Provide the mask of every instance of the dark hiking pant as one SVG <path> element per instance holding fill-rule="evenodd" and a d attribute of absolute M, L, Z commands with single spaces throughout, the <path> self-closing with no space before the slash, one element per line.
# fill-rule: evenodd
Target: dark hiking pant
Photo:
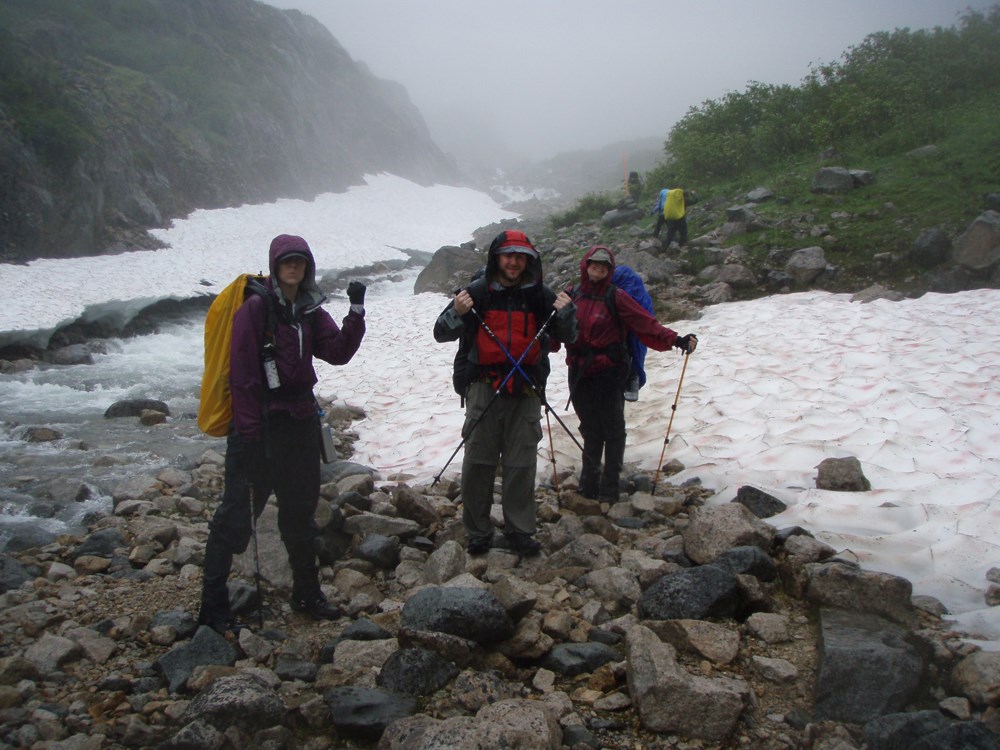
<path fill-rule="evenodd" d="M 541 401 L 534 395 L 500 396 L 486 409 L 493 398 L 494 391 L 485 383 L 477 382 L 470 385 L 466 394 L 467 408 L 462 434 L 466 441 L 462 469 L 463 524 L 468 540 L 491 538 L 493 531 L 490 515 L 493 498 L 493 487 L 498 464 L 502 463 L 502 482 L 501 499 L 506 533 L 534 534 L 536 530 L 534 493 L 537 465 L 537 446 L 542 437 L 541 422 Z"/>
<path fill-rule="evenodd" d="M 248 546 L 252 534 L 251 506 L 258 519 L 272 490 L 277 498 L 279 532 L 286 550 L 293 577 L 293 597 L 319 593 L 318 570 L 314 545 L 318 530 L 314 517 L 319 495 L 320 473 L 319 460 L 319 434 L 315 418 L 299 420 L 283 415 L 270 415 L 266 445 L 247 444 L 235 431 L 228 436 L 225 469 L 225 483 L 221 502 L 209 524 L 209 537 L 206 546 L 202 604 L 203 613 L 228 615 L 228 593 L 226 582 L 231 571 L 233 555 L 242 553 Z"/>
<path fill-rule="evenodd" d="M 574 387 L 572 398 L 573 407 L 579 419 L 583 445 L 580 491 L 585 497 L 605 499 L 614 502 L 618 501 L 620 478 L 623 465 L 626 435 L 624 411 L 624 398 L 619 374 L 615 369 L 592 377 L 581 378 Z"/>
<path fill-rule="evenodd" d="M 687 239 L 687 227 L 686 216 L 679 219 L 665 219 L 661 214 L 658 215 L 656 225 L 653 234 L 655 237 L 659 237 L 662 227 L 665 223 L 667 227 L 667 234 L 665 240 L 665 246 L 669 247 L 676 234 L 679 246 L 685 246 Z"/>

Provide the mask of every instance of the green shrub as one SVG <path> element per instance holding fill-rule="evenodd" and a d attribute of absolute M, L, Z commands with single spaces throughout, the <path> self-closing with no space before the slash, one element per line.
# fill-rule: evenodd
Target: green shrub
<path fill-rule="evenodd" d="M 890 154 L 936 140 L 946 134 L 947 124 L 940 112 L 1000 88 L 1000 4 L 984 12 L 967 11 L 958 27 L 911 31 L 907 29 L 869 34 L 862 43 L 847 50 L 839 61 L 815 67 L 799 87 L 767 85 L 753 81 L 744 92 L 733 92 L 690 109 L 671 131 L 665 146 L 670 183 L 679 184 L 733 178 L 796 156 L 818 152 L 830 147 L 842 152 L 853 143 L 873 145 L 875 153 Z"/>
<path fill-rule="evenodd" d="M 618 202 L 615 198 L 607 194 L 599 193 L 592 193 L 581 198 L 574 207 L 562 213 L 554 214 L 550 217 L 550 222 L 553 228 L 557 229 L 575 224 L 600 218 L 604 213 L 615 208 Z"/>

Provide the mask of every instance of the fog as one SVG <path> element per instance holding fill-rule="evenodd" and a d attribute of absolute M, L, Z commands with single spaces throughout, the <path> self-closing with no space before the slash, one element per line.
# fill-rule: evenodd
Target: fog
<path fill-rule="evenodd" d="M 672 125 L 693 106 L 745 88 L 750 81 L 797 85 L 814 65 L 833 61 L 872 32 L 954 26 L 966 9 L 985 10 L 997 0 L 760 0 L 754 3 L 732 0 L 703 0 L 693 3 L 669 3 L 662 0 L 502 0 L 267 0 L 273 6 L 298 9 L 320 20 L 355 59 L 366 64 L 375 75 L 403 84 L 442 148 L 461 158 L 483 148 L 537 160 L 570 150 L 594 148 L 640 137 L 666 137 Z"/>

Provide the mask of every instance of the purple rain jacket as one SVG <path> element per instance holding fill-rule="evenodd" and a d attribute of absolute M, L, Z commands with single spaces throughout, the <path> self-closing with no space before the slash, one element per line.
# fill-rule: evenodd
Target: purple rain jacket
<path fill-rule="evenodd" d="M 303 420 L 317 412 L 312 390 L 317 380 L 312 360 L 314 356 L 334 365 L 347 364 L 359 348 L 366 329 L 363 311 L 351 310 L 343 320 L 341 329 L 321 306 L 326 299 L 315 280 L 315 262 L 309 246 L 302 237 L 280 234 L 271 242 L 267 285 L 278 315 L 275 336 L 275 356 L 281 387 L 274 392 L 267 389 L 261 357 L 267 319 L 267 300 L 256 293 L 247 299 L 234 316 L 230 356 L 230 386 L 236 430 L 247 442 L 263 439 L 263 410 L 265 403 L 270 413 L 286 413 Z M 305 255 L 307 266 L 294 306 L 285 298 L 276 282 L 279 260 L 291 254 Z"/>

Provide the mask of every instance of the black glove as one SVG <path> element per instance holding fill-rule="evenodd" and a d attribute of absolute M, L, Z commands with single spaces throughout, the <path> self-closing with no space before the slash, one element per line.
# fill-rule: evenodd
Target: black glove
<path fill-rule="evenodd" d="M 693 334 L 688 334 L 679 337 L 675 340 L 674 347 L 679 349 L 687 354 L 694 352 L 698 342 L 697 336 Z"/>
<path fill-rule="evenodd" d="M 363 305 L 366 290 L 366 286 L 360 282 L 356 281 L 351 281 L 347 288 L 347 295 L 351 304 L 354 305 Z"/>

